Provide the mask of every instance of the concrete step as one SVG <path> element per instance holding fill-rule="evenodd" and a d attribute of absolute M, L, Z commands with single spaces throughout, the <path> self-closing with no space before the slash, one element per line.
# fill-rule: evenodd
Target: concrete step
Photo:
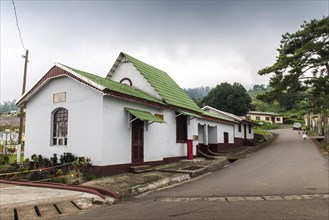
<path fill-rule="evenodd" d="M 29 220 L 33 220 L 40 219 L 40 218 L 37 214 L 36 210 L 35 210 L 34 206 L 27 206 L 23 207 L 17 207 L 17 216 L 19 220 L 25 220 L 23 219 Z"/>
<path fill-rule="evenodd" d="M 0 219 L 3 220 L 14 220 L 15 218 L 14 214 L 14 210 L 10 208 L 6 208 L 8 209 L 1 209 L 0 214 Z"/>
<path fill-rule="evenodd" d="M 184 172 L 189 174 L 191 178 L 193 178 L 197 176 L 201 175 L 207 172 L 208 166 L 201 166 L 191 165 L 193 166 L 184 167 L 179 170 L 179 171 Z"/>
<path fill-rule="evenodd" d="M 130 172 L 135 173 L 139 173 L 151 171 L 150 167 L 151 169 L 151 166 L 149 165 L 140 165 L 138 166 L 130 166 L 129 171 Z"/>
<path fill-rule="evenodd" d="M 53 219 L 59 216 L 60 215 L 56 208 L 55 208 L 54 204 L 41 204 L 39 205 L 38 206 L 39 210 L 41 215 L 43 219 Z"/>
<path fill-rule="evenodd" d="M 62 201 L 64 202 L 60 202 L 56 203 L 56 205 L 60 211 L 62 215 L 63 214 L 65 215 L 69 214 L 72 214 L 79 211 L 81 209 L 79 209 L 70 201 Z"/>

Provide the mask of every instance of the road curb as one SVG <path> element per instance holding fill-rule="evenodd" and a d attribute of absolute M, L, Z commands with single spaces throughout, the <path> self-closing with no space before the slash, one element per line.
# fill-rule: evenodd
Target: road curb
<path fill-rule="evenodd" d="M 18 185 L 22 186 L 41 187 L 50 188 L 55 189 L 70 190 L 88 193 L 93 194 L 99 197 L 99 199 L 92 199 L 95 200 L 103 201 L 103 203 L 107 203 L 108 197 L 112 197 L 117 200 L 118 196 L 115 192 L 110 191 L 112 190 L 102 188 L 97 186 L 74 185 L 64 185 L 57 183 L 40 183 L 24 181 L 16 181 L 0 179 L 0 183 Z"/>

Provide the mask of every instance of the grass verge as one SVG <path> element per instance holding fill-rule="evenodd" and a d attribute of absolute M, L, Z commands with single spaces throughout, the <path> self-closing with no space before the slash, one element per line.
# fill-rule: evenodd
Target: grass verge
<path fill-rule="evenodd" d="M 321 140 L 323 141 L 319 142 L 322 149 L 329 153 L 329 141 L 325 140 Z"/>

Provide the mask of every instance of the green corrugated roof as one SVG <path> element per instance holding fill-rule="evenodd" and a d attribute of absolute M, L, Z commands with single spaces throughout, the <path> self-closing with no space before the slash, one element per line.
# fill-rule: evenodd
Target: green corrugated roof
<path fill-rule="evenodd" d="M 168 74 L 151 66 L 140 61 L 128 55 L 124 54 L 127 58 L 143 75 L 149 82 L 159 93 L 164 99 L 166 103 L 144 92 L 123 84 L 83 71 L 61 64 L 63 66 L 73 71 L 77 74 L 82 76 L 103 87 L 113 91 L 158 103 L 163 104 L 169 104 L 173 106 L 180 107 L 184 109 L 187 109 L 202 113 L 204 115 L 228 121 L 234 121 L 227 117 L 215 115 L 205 111 L 201 110 L 187 94 L 174 82 Z M 139 114 L 142 120 L 151 120 L 149 121 L 161 120 L 155 122 L 160 122 L 162 119 L 156 118 L 150 113 L 139 110 L 133 109 L 131 110 L 134 111 L 134 115 L 139 118 L 136 114 Z M 196 114 L 178 109 L 177 110 L 181 113 L 195 117 L 200 117 L 196 115 Z M 140 113 L 136 113 L 138 110 Z M 143 114 L 140 112 L 145 112 Z"/>
<path fill-rule="evenodd" d="M 177 111 L 182 114 L 185 115 L 197 118 L 201 118 L 201 117 L 193 113 L 192 113 L 178 109 Z"/>
<path fill-rule="evenodd" d="M 159 94 L 164 100 L 169 105 L 198 112 L 202 112 L 200 108 L 196 104 L 176 83 L 167 73 L 143 62 L 126 54 L 121 53 L 126 57 L 128 61 L 132 63 L 136 68 Z"/>
<path fill-rule="evenodd" d="M 209 116 L 220 119 L 228 121 L 235 122 L 232 118 L 224 116 L 220 116 L 216 114 L 215 114 L 205 111 L 202 110 L 202 114 L 208 116 Z"/>
<path fill-rule="evenodd" d="M 129 86 L 101 77 L 96 75 L 79 70 L 73 68 L 62 64 L 60 64 L 68 68 L 78 74 L 88 79 L 101 86 L 116 92 L 118 92 L 123 94 L 130 95 L 135 97 L 140 98 L 154 102 L 165 104 L 165 103 L 158 99 L 154 97 L 149 95 L 146 93 Z"/>
<path fill-rule="evenodd" d="M 152 113 L 145 111 L 134 109 L 129 108 L 125 108 L 125 110 L 126 110 L 136 117 L 142 120 L 151 121 L 160 123 L 164 123 L 165 121 L 153 115 Z"/>

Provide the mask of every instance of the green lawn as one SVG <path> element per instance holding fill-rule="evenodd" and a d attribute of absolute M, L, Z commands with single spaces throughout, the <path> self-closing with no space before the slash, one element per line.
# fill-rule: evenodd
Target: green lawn
<path fill-rule="evenodd" d="M 254 129 L 254 134 L 265 135 L 267 135 L 271 134 L 271 133 L 265 130 L 261 129 Z"/>

